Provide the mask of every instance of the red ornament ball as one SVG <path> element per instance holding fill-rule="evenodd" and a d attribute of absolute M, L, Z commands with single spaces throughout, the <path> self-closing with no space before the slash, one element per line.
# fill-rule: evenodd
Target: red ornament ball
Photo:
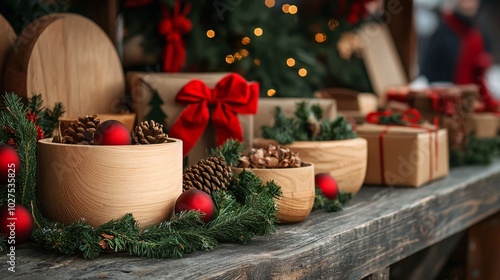
<path fill-rule="evenodd" d="M 0 144 L 0 185 L 6 185 L 10 183 L 15 183 L 16 178 L 15 178 L 18 173 L 21 166 L 21 162 L 20 157 L 16 150 L 10 146 L 5 144 Z"/>
<path fill-rule="evenodd" d="M 335 199 L 338 195 L 339 191 L 338 185 L 336 181 L 330 174 L 326 173 L 320 173 L 315 176 L 315 185 L 320 188 L 324 196 L 331 200 Z"/>
<path fill-rule="evenodd" d="M 131 137 L 130 132 L 121 122 L 114 120 L 109 120 L 100 124 L 97 128 L 94 134 L 93 140 L 95 145 L 131 145 Z"/>
<path fill-rule="evenodd" d="M 201 218 L 203 222 L 207 223 L 213 219 L 215 215 L 215 205 L 210 195 L 203 191 L 195 189 L 191 189 L 184 192 L 180 195 L 176 201 L 175 206 L 175 213 L 179 213 L 183 211 L 187 211 L 192 210 L 199 211 L 203 214 Z"/>
<path fill-rule="evenodd" d="M 8 245 L 19 245 L 25 242 L 30 238 L 33 228 L 33 219 L 31 214 L 23 205 L 19 204 L 10 203 L 4 205 L 0 207 L 0 235 L 6 237 Z"/>

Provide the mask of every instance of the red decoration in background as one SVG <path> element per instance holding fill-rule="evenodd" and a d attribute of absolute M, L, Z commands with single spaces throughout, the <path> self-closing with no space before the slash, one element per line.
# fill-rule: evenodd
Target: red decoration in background
<path fill-rule="evenodd" d="M 259 94 L 259 83 L 253 83 L 249 84 L 244 78 L 237 74 L 230 74 L 218 82 L 214 89 L 210 89 L 206 84 L 199 80 L 194 80 L 185 85 L 179 92 L 175 98 L 176 102 L 187 105 L 169 131 L 169 135 L 175 138 L 179 138 L 183 140 L 183 155 L 185 156 L 194 146 L 203 133 L 210 119 L 210 113 L 209 106 L 215 106 L 211 118 L 216 131 L 217 145 L 222 145 L 226 139 L 232 138 L 242 141 L 243 137 L 241 125 L 236 114 L 255 114 L 257 111 L 257 106 Z"/>
<path fill-rule="evenodd" d="M 401 120 L 409 123 L 416 124 L 420 121 L 421 117 L 421 116 L 420 112 L 416 109 L 411 108 L 401 113 Z M 380 117 L 387 117 L 394 113 L 390 111 L 386 111 L 382 112 L 373 112 L 369 113 L 366 117 L 366 122 L 369 123 L 376 124 L 380 124 Z"/>
<path fill-rule="evenodd" d="M 331 200 L 333 200 L 338 197 L 339 189 L 338 184 L 334 178 L 328 173 L 321 173 L 315 175 L 315 184 L 322 192 L 324 196 Z"/>
<path fill-rule="evenodd" d="M 190 32 L 192 28 L 192 23 L 187 17 L 187 15 L 190 11 L 191 7 L 191 3 L 186 3 L 183 10 L 181 12 L 181 0 L 175 0 L 174 10 L 172 14 L 164 5 L 161 6 L 163 18 L 159 24 L 159 30 L 160 34 L 164 35 L 166 40 L 166 45 L 162 54 L 164 59 L 163 68 L 163 72 L 177 72 L 181 71 L 186 59 L 186 50 L 182 38 L 183 34 Z"/>
<path fill-rule="evenodd" d="M 152 0 L 126 0 L 124 4 L 124 7 L 127 8 L 134 8 L 148 5 L 152 3 L 154 1 Z"/>
<path fill-rule="evenodd" d="M 9 178 L 15 178 L 19 173 L 21 166 L 21 162 L 20 157 L 16 150 L 10 146 L 5 144 L 0 144 L 0 185 L 8 185 L 9 182 Z"/>

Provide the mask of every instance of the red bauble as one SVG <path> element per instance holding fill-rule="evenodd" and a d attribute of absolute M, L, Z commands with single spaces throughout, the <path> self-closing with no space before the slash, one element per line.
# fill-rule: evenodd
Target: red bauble
<path fill-rule="evenodd" d="M 215 213 L 215 205 L 210 195 L 203 191 L 195 189 L 191 189 L 184 192 L 179 196 L 175 204 L 175 213 L 179 213 L 183 211 L 187 211 L 191 210 L 200 211 L 201 213 L 205 213 L 205 215 L 202 215 L 201 219 L 206 223 L 214 219 Z"/>
<path fill-rule="evenodd" d="M 0 235 L 6 237 L 8 245 L 19 245 L 25 242 L 30 238 L 33 228 L 33 219 L 31 214 L 23 205 L 19 204 L 15 204 L 6 204 L 0 207 Z"/>
<path fill-rule="evenodd" d="M 109 120 L 100 124 L 96 130 L 94 134 L 93 140 L 95 145 L 131 145 L 131 139 L 130 132 L 121 122 L 114 120 Z"/>
<path fill-rule="evenodd" d="M 326 197 L 331 200 L 335 199 L 338 195 L 339 191 L 338 185 L 336 181 L 330 174 L 326 173 L 320 173 L 315 176 L 315 185 L 319 187 L 324 195 Z"/>
<path fill-rule="evenodd" d="M 7 185 L 10 179 L 10 183 L 14 183 L 16 179 L 15 177 L 19 172 L 21 165 L 21 161 L 19 155 L 16 150 L 8 145 L 4 144 L 0 144 L 0 185 Z"/>

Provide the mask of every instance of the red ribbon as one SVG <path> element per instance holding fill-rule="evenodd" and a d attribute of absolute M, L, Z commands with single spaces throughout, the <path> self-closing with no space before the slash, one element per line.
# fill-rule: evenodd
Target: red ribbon
<path fill-rule="evenodd" d="M 161 6 L 163 17 L 159 24 L 159 30 L 160 34 L 164 35 L 166 40 L 166 44 L 162 54 L 164 58 L 163 69 L 164 72 L 177 72 L 181 71 L 184 65 L 186 57 L 186 50 L 181 36 L 191 31 L 192 27 L 192 22 L 187 18 L 187 14 L 190 12 L 191 6 L 190 2 L 186 4 L 181 12 L 181 0 L 176 0 L 175 2 L 173 14 L 163 5 Z"/>
<path fill-rule="evenodd" d="M 169 131 L 169 135 L 183 140 L 183 151 L 184 157 L 192 149 L 205 130 L 210 118 L 210 113 L 209 106 L 214 106 L 211 118 L 216 131 L 217 145 L 223 144 L 227 139 L 232 138 L 243 141 L 243 134 L 241 126 L 236 114 L 255 114 L 257 111 L 259 92 L 259 83 L 253 83 L 249 84 L 244 78 L 237 74 L 229 74 L 217 83 L 214 89 L 209 88 L 206 84 L 199 80 L 193 80 L 184 86 L 177 94 L 175 101 L 187 105 L 174 124 Z"/>
<path fill-rule="evenodd" d="M 435 128 L 434 130 L 418 125 L 421 116 L 419 111 L 415 109 L 408 109 L 402 113 L 402 120 L 403 120 L 409 123 L 409 125 L 404 125 L 408 127 L 424 129 L 428 132 L 429 138 L 429 156 L 430 160 L 429 169 L 429 181 L 433 180 L 433 165 L 436 171 L 438 168 L 438 158 L 439 154 L 438 149 L 439 145 L 438 138 L 438 119 L 434 117 L 434 122 Z M 384 138 L 389 129 L 393 127 L 399 125 L 389 124 L 379 135 L 379 160 L 381 183 L 382 185 L 386 185 L 385 172 L 385 161 L 384 156 L 385 152 L 384 145 Z M 366 118 L 366 122 L 374 124 L 380 124 L 380 117 L 385 116 L 390 116 L 391 112 L 389 110 L 384 112 L 373 112 L 368 114 Z M 434 131 L 435 133 L 434 141 L 435 149 L 434 157 L 432 157 L 432 135 Z"/>
<path fill-rule="evenodd" d="M 460 100 L 460 96 L 447 94 L 446 89 L 431 88 L 421 92 L 424 94 L 430 99 L 431 105 L 432 110 L 436 112 L 441 112 L 447 115 L 452 115 L 456 113 L 456 107 Z M 395 101 L 405 103 L 409 103 L 409 94 L 406 92 L 403 93 L 395 91 L 388 91 L 387 94 L 387 101 Z"/>

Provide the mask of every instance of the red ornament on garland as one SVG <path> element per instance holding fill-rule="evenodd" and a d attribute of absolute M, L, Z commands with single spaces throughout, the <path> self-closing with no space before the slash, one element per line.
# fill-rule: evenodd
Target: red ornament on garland
<path fill-rule="evenodd" d="M 200 211 L 202 214 L 201 220 L 206 223 L 214 219 L 215 213 L 215 205 L 210 195 L 203 191 L 195 189 L 191 189 L 182 193 L 178 198 L 175 204 L 175 213 L 179 213 L 183 211 L 187 211 L 191 210 Z"/>
<path fill-rule="evenodd" d="M 338 196 L 339 190 L 338 185 L 336 181 L 330 174 L 326 173 L 320 173 L 315 176 L 315 185 L 320 188 L 324 196 L 331 200 L 333 200 Z"/>
<path fill-rule="evenodd" d="M 0 144 L 0 185 L 7 185 L 8 183 L 15 183 L 15 178 L 19 172 L 21 166 L 21 162 L 20 157 L 16 150 L 10 146 L 5 144 Z M 11 181 L 9 182 L 9 178 Z"/>
<path fill-rule="evenodd" d="M 19 204 L 6 204 L 0 207 L 0 235 L 7 238 L 7 245 L 19 245 L 25 242 L 30 238 L 33 228 L 33 219 L 31 214 L 23 205 Z"/>
<path fill-rule="evenodd" d="M 131 137 L 130 132 L 121 122 L 114 120 L 109 120 L 100 124 L 97 128 L 94 134 L 93 140 L 95 145 L 131 145 Z"/>

